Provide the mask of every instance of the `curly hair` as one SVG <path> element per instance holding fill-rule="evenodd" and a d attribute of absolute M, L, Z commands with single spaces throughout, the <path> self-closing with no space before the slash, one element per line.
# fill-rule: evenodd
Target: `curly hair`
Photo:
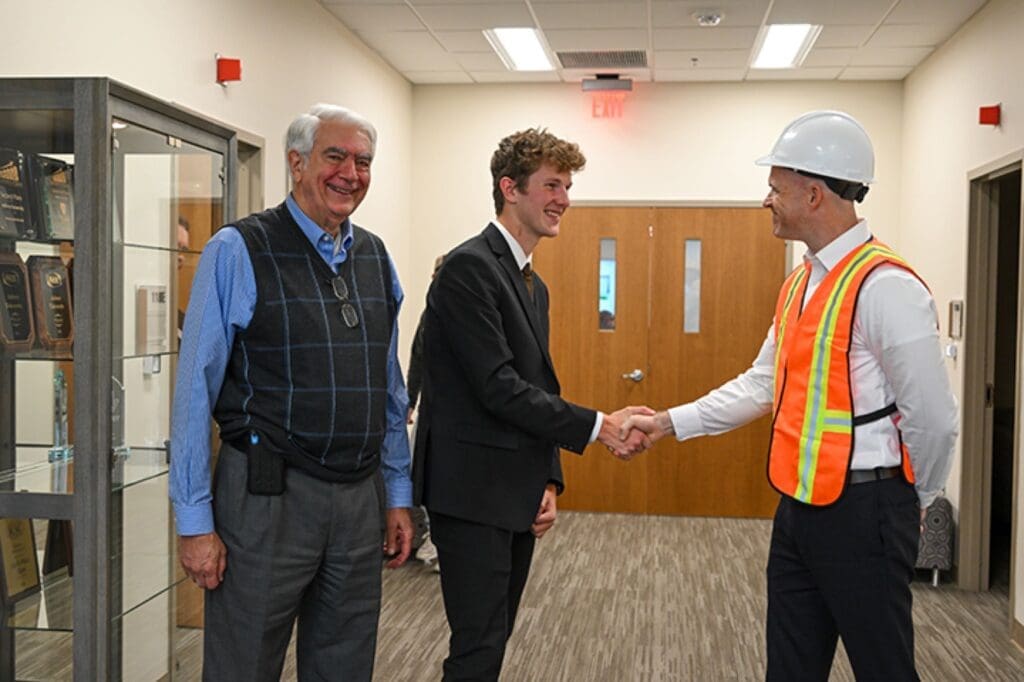
<path fill-rule="evenodd" d="M 491 159 L 492 193 L 495 205 L 496 214 L 500 215 L 504 207 L 505 201 L 500 185 L 501 178 L 508 177 L 514 180 L 519 191 L 525 191 L 528 178 L 544 164 L 552 165 L 558 172 L 576 172 L 583 168 L 586 161 L 577 144 L 563 140 L 549 133 L 545 129 L 531 128 L 510 135 L 501 140 Z"/>

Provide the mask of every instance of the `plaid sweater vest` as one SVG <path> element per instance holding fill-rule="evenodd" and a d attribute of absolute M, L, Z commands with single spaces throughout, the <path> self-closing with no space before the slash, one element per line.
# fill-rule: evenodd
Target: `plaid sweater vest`
<path fill-rule="evenodd" d="M 379 469 L 381 445 L 386 431 L 387 357 L 396 310 L 388 255 L 379 237 L 353 225 L 354 241 L 338 276 L 321 258 L 283 204 L 238 221 L 235 225 L 245 240 L 255 277 L 258 298 L 250 325 L 236 334 L 225 377 L 214 411 L 224 441 L 235 442 L 256 431 L 291 465 L 321 479 L 333 481 L 358 481 Z M 339 300 L 331 281 L 336 277 L 345 278 L 348 301 Z M 358 320 L 350 328 L 341 311 L 346 302 L 355 309 Z"/>

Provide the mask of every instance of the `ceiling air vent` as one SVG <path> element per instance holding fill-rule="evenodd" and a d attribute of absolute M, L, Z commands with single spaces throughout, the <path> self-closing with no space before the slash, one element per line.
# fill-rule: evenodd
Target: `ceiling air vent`
<path fill-rule="evenodd" d="M 646 52 L 642 50 L 625 50 L 623 51 L 560 51 L 556 53 L 562 68 L 569 69 L 601 70 L 610 69 L 647 68 Z"/>

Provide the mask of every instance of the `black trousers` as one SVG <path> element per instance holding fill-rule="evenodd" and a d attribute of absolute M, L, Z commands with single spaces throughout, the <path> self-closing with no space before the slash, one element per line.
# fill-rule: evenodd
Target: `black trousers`
<path fill-rule="evenodd" d="M 443 599 L 451 632 L 449 654 L 443 665 L 443 681 L 448 682 L 459 680 L 487 681 L 498 680 L 507 641 L 512 633 L 518 607 L 528 576 L 535 540 L 531 532 L 520 533 L 468 521 L 430 511 L 431 537 L 438 550 Z"/>
<path fill-rule="evenodd" d="M 768 594 L 767 641 L 769 682 L 828 681 L 838 637 L 842 637 L 857 682 L 881 681 L 896 682 L 920 680 L 915 669 L 911 583 L 919 542 L 919 506 L 914 488 L 899 478 L 850 485 L 840 500 L 830 507 L 811 507 L 784 496 L 776 511 L 767 570 Z"/>

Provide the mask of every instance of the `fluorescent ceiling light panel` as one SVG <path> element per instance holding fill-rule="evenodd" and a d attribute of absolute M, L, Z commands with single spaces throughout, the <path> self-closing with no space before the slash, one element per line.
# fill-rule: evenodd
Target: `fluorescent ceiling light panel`
<path fill-rule="evenodd" d="M 771 24 L 762 29 L 758 37 L 756 54 L 751 68 L 760 69 L 780 69 L 795 68 L 801 65 L 821 31 L 822 25 L 802 24 Z"/>
<path fill-rule="evenodd" d="M 531 28 L 495 28 L 482 31 L 486 38 L 509 70 L 520 71 L 553 71 L 555 67 L 548 56 L 536 30 Z"/>

